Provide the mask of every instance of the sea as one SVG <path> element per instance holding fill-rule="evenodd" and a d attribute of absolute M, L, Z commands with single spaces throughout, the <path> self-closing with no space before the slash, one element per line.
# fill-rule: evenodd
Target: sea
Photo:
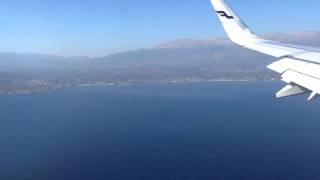
<path fill-rule="evenodd" d="M 275 99 L 275 93 L 286 84 L 279 82 L 198 82 L 196 83 L 141 84 L 126 86 L 101 86 L 69 88 L 52 92 L 21 95 L 0 96 L 0 180 L 6 180 L 320 180 L 320 99 L 308 103 L 306 95 L 282 99 Z"/>

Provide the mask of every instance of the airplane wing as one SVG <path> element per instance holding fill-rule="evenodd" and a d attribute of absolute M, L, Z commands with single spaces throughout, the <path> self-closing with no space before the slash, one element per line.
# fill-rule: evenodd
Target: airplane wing
<path fill-rule="evenodd" d="M 218 16 L 218 17 L 230 39 L 235 43 L 247 48 L 278 58 L 275 62 L 269 65 L 268 68 L 282 75 L 282 80 L 289 84 L 277 93 L 278 98 L 310 93 L 311 94 L 308 100 L 312 100 L 320 95 L 320 48 L 316 48 L 282 43 L 261 38 L 254 34 L 248 27 L 225 2 L 224 0 L 210 0 Z"/>

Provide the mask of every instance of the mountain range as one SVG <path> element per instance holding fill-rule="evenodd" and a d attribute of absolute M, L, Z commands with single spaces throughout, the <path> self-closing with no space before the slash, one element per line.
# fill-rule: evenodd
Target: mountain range
<path fill-rule="evenodd" d="M 151 48 L 128 51 L 102 57 L 91 58 L 89 57 L 64 57 L 52 55 L 7 53 L 0 53 L 0 93 L 11 93 L 28 92 L 48 90 L 69 86 L 88 84 L 120 84 L 136 82 L 162 82 L 200 80 L 256 80 L 277 79 L 277 75 L 266 69 L 266 66 L 272 62 L 274 58 L 242 48 L 233 44 L 229 39 L 218 37 L 220 38 L 200 39 L 179 39 L 164 43 Z M 272 33 L 264 35 L 266 38 L 286 43 L 293 43 L 312 46 L 320 46 L 320 32 L 316 31 L 311 31 L 307 32 L 291 33 L 290 34 Z"/>

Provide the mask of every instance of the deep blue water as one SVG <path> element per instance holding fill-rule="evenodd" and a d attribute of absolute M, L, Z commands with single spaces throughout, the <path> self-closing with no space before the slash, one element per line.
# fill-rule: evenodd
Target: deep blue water
<path fill-rule="evenodd" d="M 199 83 L 160 85 L 136 85 L 125 87 L 88 87 L 72 88 L 55 92 L 26 95 L 4 96 L 0 97 L 0 179 L 43 180 L 93 180 L 97 179 L 118 180 L 309 180 L 320 180 L 320 100 L 308 103 L 305 96 L 279 100 L 275 99 L 274 94 L 283 84 L 271 82 L 221 82 L 217 83 Z"/>

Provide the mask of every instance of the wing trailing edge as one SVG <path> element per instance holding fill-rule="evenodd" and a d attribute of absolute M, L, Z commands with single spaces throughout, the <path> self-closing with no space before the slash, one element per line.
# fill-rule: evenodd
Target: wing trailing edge
<path fill-rule="evenodd" d="M 276 94 L 277 98 L 281 98 L 286 97 L 299 95 L 309 93 L 310 91 L 300 86 L 294 84 L 290 84 L 286 86 L 282 89 Z"/>

